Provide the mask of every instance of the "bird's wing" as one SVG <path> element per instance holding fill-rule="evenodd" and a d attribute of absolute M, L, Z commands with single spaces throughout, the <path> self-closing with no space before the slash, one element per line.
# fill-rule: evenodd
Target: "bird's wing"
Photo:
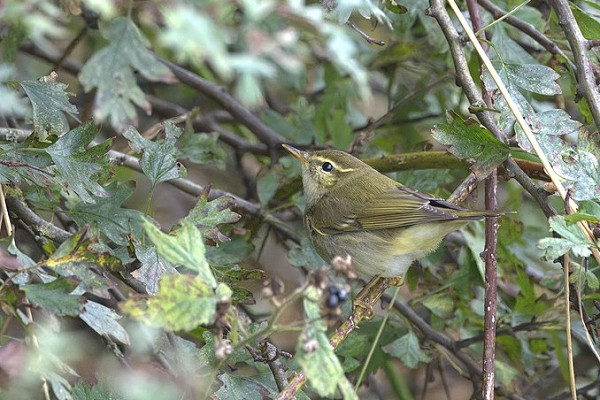
<path fill-rule="evenodd" d="M 320 212 L 312 212 L 310 219 L 306 221 L 311 227 L 324 234 L 333 234 L 364 230 L 375 230 L 401 228 L 428 222 L 462 219 L 481 219 L 482 213 L 472 212 L 433 196 L 402 186 L 398 185 L 363 202 L 362 207 L 357 210 L 346 210 L 336 202 L 331 202 L 330 207 L 321 207 Z"/>
<path fill-rule="evenodd" d="M 362 229 L 369 230 L 400 228 L 422 223 L 458 219 L 462 217 L 461 213 L 467 210 L 435 197 L 403 186 L 398 186 L 377 196 L 356 214 L 356 222 Z"/>

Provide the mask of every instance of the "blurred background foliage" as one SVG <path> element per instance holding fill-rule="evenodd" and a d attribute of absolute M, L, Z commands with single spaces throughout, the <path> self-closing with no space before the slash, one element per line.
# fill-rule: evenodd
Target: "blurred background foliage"
<path fill-rule="evenodd" d="M 598 132 L 598 50 L 600 46 L 600 3 L 596 0 L 570 2 L 567 15 L 557 1 L 469 1 L 458 3 L 463 12 L 485 28 L 487 53 L 561 180 L 581 206 L 576 214 L 567 211 L 512 112 L 463 34 L 453 36 L 448 28 L 460 29 L 453 13 L 435 0 L 240 1 L 10 0 L 0 3 L 0 170 L 2 217 L 2 245 L 0 255 L 0 397 L 8 399 L 242 399 L 275 398 L 295 372 L 303 371 L 309 382 L 295 398 L 480 398 L 484 302 L 484 223 L 475 223 L 448 237 L 441 248 L 412 267 L 377 344 L 373 344 L 385 312 L 377 306 L 374 317 L 349 336 L 334 353 L 328 345 L 328 333 L 350 313 L 350 298 L 363 286 L 315 255 L 300 226 L 304 203 L 299 178 L 300 166 L 280 148 L 283 142 L 305 149 L 335 148 L 349 151 L 406 185 L 483 209 L 483 191 L 476 186 L 498 167 L 500 210 L 509 212 L 500 219 L 496 258 L 498 264 L 496 366 L 497 395 L 517 399 L 568 399 L 569 382 L 563 268 L 567 264 L 570 277 L 575 384 L 584 398 L 599 396 L 598 321 L 599 310 L 597 249 L 575 225 L 579 220 L 598 233 L 600 186 Z M 474 103 L 467 76 L 488 103 Z M 582 31 L 578 43 L 565 20 Z M 464 66 L 457 65 L 456 48 L 462 49 Z M 368 376 L 354 388 L 363 368 Z"/>

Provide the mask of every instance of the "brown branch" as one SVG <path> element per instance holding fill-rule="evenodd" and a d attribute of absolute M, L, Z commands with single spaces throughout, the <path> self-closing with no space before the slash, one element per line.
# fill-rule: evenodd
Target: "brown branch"
<path fill-rule="evenodd" d="M 496 332 L 497 310 L 497 258 L 496 260 L 497 248 L 498 230 L 499 226 L 497 217 L 486 218 L 485 225 L 485 248 L 484 252 L 485 270 L 484 327 L 483 354 L 483 399 L 490 400 L 494 399 L 495 375 L 495 354 Z M 485 196 L 486 210 L 495 211 L 498 209 L 497 190 L 497 175 L 495 170 L 487 179 L 485 187 Z"/>
<path fill-rule="evenodd" d="M 271 128 L 263 123 L 259 118 L 252 113 L 236 99 L 227 92 L 225 88 L 204 79 L 188 70 L 165 59 L 159 59 L 170 68 L 179 81 L 195 89 L 211 98 L 223 107 L 227 111 L 238 121 L 244 125 L 255 134 L 257 138 L 267 145 L 271 149 L 275 149 L 285 142 L 284 138 Z"/>
<path fill-rule="evenodd" d="M 22 201 L 16 198 L 11 197 L 7 197 L 6 201 L 9 211 L 13 213 L 17 218 L 21 220 L 37 234 L 41 236 L 46 237 L 56 242 L 61 243 L 72 237 L 70 233 L 56 226 L 42 218 L 34 212 Z"/>
<path fill-rule="evenodd" d="M 485 248 L 483 254 L 485 269 L 484 322 L 484 332 L 482 362 L 483 373 L 482 396 L 484 400 L 493 400 L 495 387 L 495 348 L 497 304 L 497 263 L 496 259 L 497 251 L 498 217 L 485 218 Z M 497 194 L 497 171 L 495 168 L 486 180 L 485 187 L 485 202 L 486 210 L 497 211 L 498 207 Z M 479 31 L 483 28 L 478 6 L 476 0 L 467 0 L 467 6 L 474 30 Z M 482 96 L 487 108 L 493 107 L 490 94 L 482 83 Z M 483 71 L 483 61 L 478 57 L 480 75 Z M 486 40 L 485 31 L 481 31 L 481 39 Z M 482 46 L 485 51 L 488 47 L 485 41 Z"/>
<path fill-rule="evenodd" d="M 261 154 L 268 155 L 268 146 L 262 143 L 252 143 L 244 139 L 238 135 L 223 128 L 220 124 L 225 123 L 232 122 L 233 118 L 229 113 L 223 110 L 218 110 L 213 112 L 197 115 L 193 120 L 192 124 L 195 130 L 201 132 L 216 132 L 220 140 L 229 145 L 239 152 L 250 152 L 254 154 Z M 146 99 L 150 102 L 153 110 L 166 117 L 174 117 L 191 113 L 192 111 L 176 104 L 156 97 L 151 95 L 146 95 Z"/>
<path fill-rule="evenodd" d="M 592 115 L 597 129 L 600 129 L 600 94 L 593 70 L 593 64 L 588 53 L 588 42 L 583 36 L 570 7 L 570 3 L 564 0 L 550 0 L 549 2 L 555 11 L 559 22 L 571 47 L 577 68 L 576 72 L 577 82 L 577 93 L 585 97 Z"/>

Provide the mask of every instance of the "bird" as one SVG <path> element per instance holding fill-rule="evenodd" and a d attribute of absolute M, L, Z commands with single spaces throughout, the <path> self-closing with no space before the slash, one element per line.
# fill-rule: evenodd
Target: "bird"
<path fill-rule="evenodd" d="M 345 257 L 349 255 L 354 269 L 362 277 L 403 278 L 411 264 L 436 249 L 446 235 L 465 226 L 472 221 L 500 214 L 493 212 L 468 210 L 437 197 L 403 185 L 376 170 L 352 155 L 338 150 L 303 151 L 284 143 L 283 147 L 301 162 L 303 189 L 306 200 L 304 224 L 313 247 L 324 260 L 329 262 L 336 256 Z"/>

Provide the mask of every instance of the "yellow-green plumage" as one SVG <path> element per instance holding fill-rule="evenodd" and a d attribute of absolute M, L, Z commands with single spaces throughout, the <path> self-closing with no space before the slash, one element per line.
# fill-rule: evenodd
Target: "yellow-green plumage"
<path fill-rule="evenodd" d="M 312 243 L 318 253 L 328 262 L 337 255 L 341 256 L 350 255 L 355 269 L 363 276 L 402 277 L 412 262 L 434 250 L 446 235 L 483 216 L 496 214 L 467 210 L 435 197 L 404 186 L 375 170 L 350 154 L 341 151 L 329 150 L 306 152 L 284 145 L 289 152 L 301 161 L 303 186 L 307 202 L 304 221 Z"/>

